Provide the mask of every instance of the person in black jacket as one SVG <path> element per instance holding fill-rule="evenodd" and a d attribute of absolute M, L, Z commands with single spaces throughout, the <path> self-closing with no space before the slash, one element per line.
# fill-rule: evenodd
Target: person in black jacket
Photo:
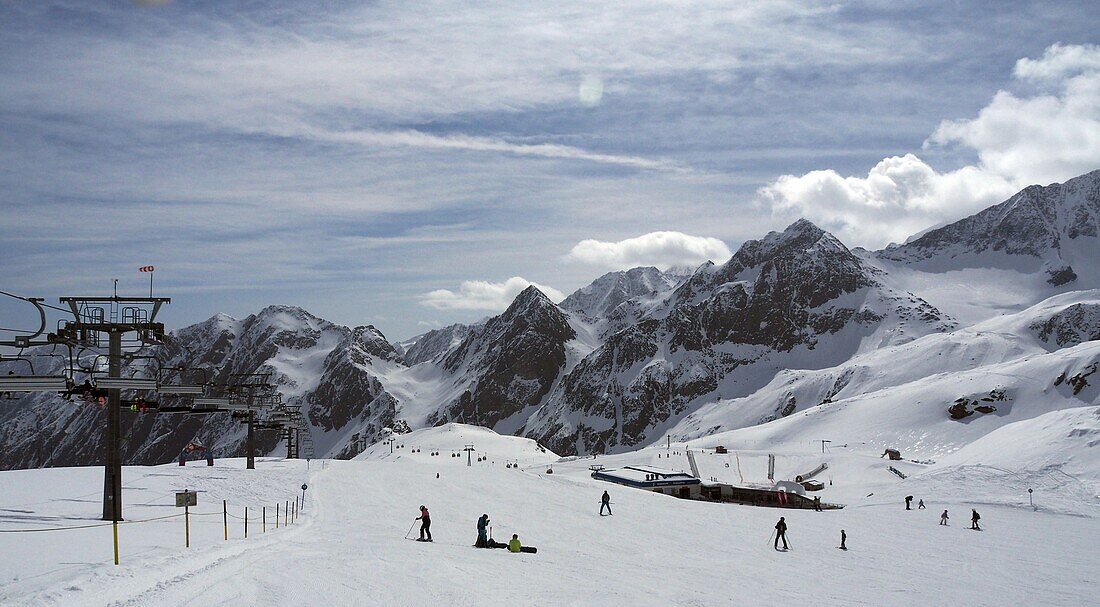
<path fill-rule="evenodd" d="M 490 520 L 487 514 L 483 514 L 478 520 L 477 526 L 478 536 L 475 546 L 481 548 L 489 547 L 487 533 L 487 528 Z"/>
<path fill-rule="evenodd" d="M 784 517 L 781 517 L 775 526 L 776 531 L 775 542 L 775 549 L 778 550 L 778 545 L 781 538 L 784 544 L 783 549 L 786 550 L 789 548 L 785 535 L 787 528 Z"/>
<path fill-rule="evenodd" d="M 976 530 L 980 530 L 978 522 L 980 520 L 980 516 L 976 510 L 972 510 L 972 525 L 971 529 Z"/>
<path fill-rule="evenodd" d="M 601 504 L 600 515 L 602 516 L 606 507 L 608 515 L 612 514 L 610 506 L 610 498 L 609 493 L 605 490 L 603 493 L 601 500 Z"/>

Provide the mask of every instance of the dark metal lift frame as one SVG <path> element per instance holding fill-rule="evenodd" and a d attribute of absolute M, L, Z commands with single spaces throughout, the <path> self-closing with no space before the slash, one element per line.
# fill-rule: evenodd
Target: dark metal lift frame
<path fill-rule="evenodd" d="M 170 303 L 170 298 L 146 297 L 61 297 L 60 302 L 69 306 L 76 320 L 65 324 L 65 328 L 75 332 L 81 341 L 86 340 L 91 334 L 101 332 L 109 333 L 109 361 L 108 378 L 121 378 L 122 348 L 122 338 L 125 333 L 136 331 L 143 342 L 157 343 L 165 336 L 163 324 L 155 322 L 156 316 L 163 304 Z M 106 455 L 102 520 L 122 521 L 122 478 L 120 389 L 110 388 L 108 392 L 106 439 Z M 110 319 L 95 319 L 91 322 L 84 322 L 80 310 L 97 304 L 116 304 L 153 305 L 147 318 L 131 318 L 128 323 L 124 313 L 123 322 L 118 322 L 114 316 Z"/>

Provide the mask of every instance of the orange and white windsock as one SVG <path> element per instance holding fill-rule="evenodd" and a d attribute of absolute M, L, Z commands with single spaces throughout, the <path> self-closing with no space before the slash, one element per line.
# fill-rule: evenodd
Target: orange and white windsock
<path fill-rule="evenodd" d="M 149 272 L 153 272 L 155 271 L 155 267 L 151 265 L 147 265 L 149 266 L 143 266 L 139 268 L 139 272 L 145 273 Z"/>

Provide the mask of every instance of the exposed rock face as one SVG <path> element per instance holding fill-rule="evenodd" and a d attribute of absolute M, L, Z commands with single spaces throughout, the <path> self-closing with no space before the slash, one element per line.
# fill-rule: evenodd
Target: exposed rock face
<path fill-rule="evenodd" d="M 835 238 L 807 221 L 798 221 L 781 233 L 772 233 L 758 241 L 749 241 L 723 266 L 704 265 L 637 321 L 607 337 L 606 342 L 575 366 L 527 426 L 527 434 L 558 452 L 594 452 L 630 447 L 659 437 L 660 429 L 701 401 L 757 387 L 751 366 L 799 350 L 822 364 L 843 360 L 855 352 L 854 346 L 818 348 L 843 331 L 867 337 L 885 323 L 910 318 L 913 336 L 953 327 L 953 322 L 911 294 L 905 297 L 882 286 L 875 270 L 855 256 Z M 844 341 L 858 344 L 858 337 Z M 738 386 L 737 372 L 744 383 Z"/>
<path fill-rule="evenodd" d="M 993 403 L 1007 403 L 1012 399 L 1002 388 L 993 388 L 987 395 L 968 397 L 959 397 L 948 409 L 948 415 L 955 420 L 963 420 L 977 413 L 986 414 L 997 412 L 999 407 Z M 1001 405 L 1001 415 L 1008 413 L 1008 407 L 1005 405 Z"/>
<path fill-rule="evenodd" d="M 1100 340 L 1100 306 L 1087 304 L 1075 304 L 1060 311 L 1056 314 L 1041 322 L 1036 322 L 1029 327 L 1040 340 L 1055 345 L 1060 348 L 1071 347 L 1087 341 Z"/>
<path fill-rule="evenodd" d="M 566 363 L 565 343 L 577 336 L 565 314 L 533 285 L 521 292 L 507 310 L 474 330 L 440 361 L 441 368 L 465 388 L 456 400 L 446 405 L 430 418 L 431 423 L 438 425 L 451 421 L 494 427 L 500 422 L 538 404 L 551 388 Z"/>

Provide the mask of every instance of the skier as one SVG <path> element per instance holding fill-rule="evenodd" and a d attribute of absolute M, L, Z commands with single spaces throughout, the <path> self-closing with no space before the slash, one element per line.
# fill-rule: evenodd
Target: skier
<path fill-rule="evenodd" d="M 980 517 L 976 510 L 972 510 L 972 525 L 971 529 L 976 530 L 981 530 L 978 522 L 980 519 Z"/>
<path fill-rule="evenodd" d="M 949 518 L 948 515 L 948 511 L 945 509 L 941 515 L 940 521 L 940 525 L 947 526 L 948 524 L 947 522 Z"/>
<path fill-rule="evenodd" d="M 911 502 L 914 496 L 910 495 L 905 497 L 905 509 L 907 510 L 911 510 Z"/>
<path fill-rule="evenodd" d="M 839 547 L 839 549 L 843 550 L 847 550 L 846 543 L 846 532 L 842 528 L 841 533 L 841 543 Z"/>
<path fill-rule="evenodd" d="M 606 508 L 608 514 L 611 515 L 612 514 L 610 506 L 610 498 L 609 493 L 605 490 L 603 493 L 601 500 L 601 504 L 600 515 L 603 516 L 604 509 Z"/>
<path fill-rule="evenodd" d="M 477 526 L 478 536 L 475 546 L 481 548 L 489 547 L 487 535 L 487 527 L 490 520 L 487 514 L 483 514 L 478 520 Z"/>
<path fill-rule="evenodd" d="M 922 509 L 926 509 L 926 507 L 923 501 L 923 499 L 920 499 L 918 502 L 918 510 Z"/>
<path fill-rule="evenodd" d="M 781 538 L 782 540 L 786 551 L 789 547 L 785 535 L 787 528 L 784 517 L 781 517 L 775 526 L 776 534 L 774 545 L 775 549 L 778 550 L 778 544 Z"/>
<path fill-rule="evenodd" d="M 432 537 L 430 531 L 430 523 L 431 523 L 428 509 L 422 504 L 420 508 L 421 515 L 414 520 L 420 520 L 422 524 L 420 531 L 420 537 L 418 541 L 425 541 L 432 542 Z"/>
<path fill-rule="evenodd" d="M 815 496 L 814 499 L 813 504 L 815 512 L 816 511 L 823 511 L 821 503 L 821 500 L 819 496 Z"/>
<path fill-rule="evenodd" d="M 508 545 L 508 550 L 513 553 L 517 553 L 521 552 L 521 543 L 518 538 L 518 534 L 513 534 L 512 538 Z"/>

